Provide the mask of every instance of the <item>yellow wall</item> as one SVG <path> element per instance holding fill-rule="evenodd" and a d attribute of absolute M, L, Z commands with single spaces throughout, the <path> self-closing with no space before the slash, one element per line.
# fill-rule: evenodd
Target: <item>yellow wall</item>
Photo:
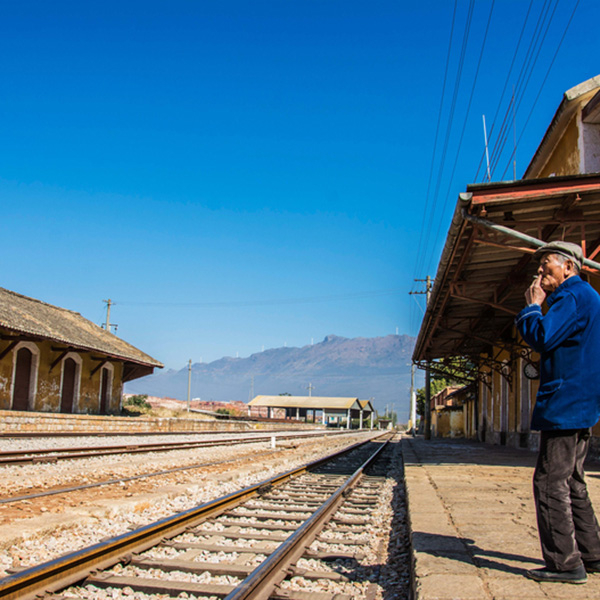
<path fill-rule="evenodd" d="M 548 161 L 535 177 L 540 178 L 548 177 L 552 175 L 560 176 L 565 175 L 575 175 L 580 173 L 580 154 L 578 140 L 579 136 L 578 119 L 579 111 L 572 118 L 566 127 L 562 136 L 556 145 Z"/>
<path fill-rule="evenodd" d="M 10 353 L 0 361 L 0 409 L 6 409 L 10 408 L 11 402 L 10 393 L 13 374 L 12 363 L 12 353 Z M 9 346 L 10 342 L 4 341 L 0 341 L 0 352 L 2 352 L 5 348 Z"/>
<path fill-rule="evenodd" d="M 432 435 L 439 437 L 464 437 L 465 433 L 464 422 L 464 414 L 463 410 L 453 410 L 443 409 L 439 410 L 433 411 L 432 416 Z"/>
<path fill-rule="evenodd" d="M 61 355 L 51 349 L 57 343 L 49 341 L 39 341 L 34 344 L 39 351 L 37 374 L 37 385 L 32 410 L 43 412 L 60 412 L 60 391 L 62 371 L 62 361 L 57 364 L 50 370 L 52 363 Z M 101 368 L 91 375 L 92 371 L 97 368 L 99 361 L 93 360 L 91 353 L 82 352 L 76 354 L 81 360 L 79 384 L 79 394 L 74 407 L 74 412 L 80 413 L 95 414 L 99 412 L 100 400 Z M 15 353 L 17 347 L 6 354 L 0 361 L 0 409 L 10 409 L 12 404 L 11 398 Z M 119 362 L 112 362 L 113 372 L 110 402 L 108 408 L 108 413 L 119 413 L 121 406 L 123 363 Z M 0 341 L 0 353 L 10 345 L 10 341 Z"/>

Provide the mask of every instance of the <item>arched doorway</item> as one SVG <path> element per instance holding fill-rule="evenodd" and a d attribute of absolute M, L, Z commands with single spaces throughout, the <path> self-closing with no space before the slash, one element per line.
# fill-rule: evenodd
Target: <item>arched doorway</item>
<path fill-rule="evenodd" d="M 77 385 L 77 362 L 72 358 L 68 357 L 63 362 L 63 371 L 61 397 L 60 413 L 72 413 L 74 404 Z"/>
<path fill-rule="evenodd" d="M 34 366 L 33 355 L 32 351 L 26 347 L 21 347 L 16 353 L 16 361 L 15 368 L 12 405 L 13 410 L 25 411 L 29 410 L 29 405 L 32 389 L 32 371 Z"/>
<path fill-rule="evenodd" d="M 109 409 L 112 395 L 111 392 L 113 377 L 113 370 L 112 365 L 108 364 L 103 367 L 101 371 L 100 394 L 100 401 L 99 410 L 100 414 L 107 414 Z"/>

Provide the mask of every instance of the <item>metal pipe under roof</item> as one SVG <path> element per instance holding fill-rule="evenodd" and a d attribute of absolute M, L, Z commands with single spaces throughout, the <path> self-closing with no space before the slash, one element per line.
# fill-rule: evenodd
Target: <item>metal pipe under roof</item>
<path fill-rule="evenodd" d="M 468 221 L 488 228 L 528 243 L 538 248 L 544 246 L 547 242 L 540 240 L 536 238 L 480 217 L 468 214 L 465 208 L 462 208 L 461 213 L 463 218 Z M 600 264 L 584 257 L 583 265 L 596 270 L 600 271 Z M 471 201 L 472 193 L 461 193 L 459 196 L 461 201 L 467 203 Z"/>

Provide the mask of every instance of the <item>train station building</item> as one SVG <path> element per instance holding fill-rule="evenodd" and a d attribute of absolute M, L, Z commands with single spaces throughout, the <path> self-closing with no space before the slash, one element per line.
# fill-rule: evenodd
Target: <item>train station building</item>
<path fill-rule="evenodd" d="M 374 427 L 374 410 L 370 400 L 360 400 L 354 397 L 289 396 L 285 395 L 278 396 L 258 395 L 248 403 L 249 416 L 256 414 L 270 418 L 282 418 L 322 424 L 326 426 L 336 426 L 350 429 L 354 420 L 359 429 Z"/>
<path fill-rule="evenodd" d="M 600 75 L 566 92 L 557 112 L 522 180 L 471 185 L 459 196 L 439 263 L 433 287 L 414 350 L 413 361 L 424 369 L 445 373 L 474 386 L 475 392 L 466 396 L 463 429 L 467 437 L 493 443 L 521 447 L 536 447 L 538 435 L 529 430 L 530 417 L 538 388 L 537 365 L 539 358 L 520 338 L 514 325 L 514 318 L 524 305 L 524 292 L 530 284 L 538 266 L 532 255 L 538 247 L 550 241 L 563 240 L 581 245 L 586 259 L 580 276 L 600 292 L 600 265 L 597 261 L 600 254 L 600 79 Z M 596 425 L 595 434 L 600 436 L 600 428 Z M 436 411 L 432 403 L 426 410 Z"/>
<path fill-rule="evenodd" d="M 73 311 L 58 307 L 0 288 L 0 410 L 98 414 L 116 414 L 120 412 L 123 383 L 152 373 L 155 368 L 163 366 L 160 362 Z"/>

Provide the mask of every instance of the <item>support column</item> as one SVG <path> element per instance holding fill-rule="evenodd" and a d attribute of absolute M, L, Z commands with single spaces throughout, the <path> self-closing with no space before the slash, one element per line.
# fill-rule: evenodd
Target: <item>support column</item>
<path fill-rule="evenodd" d="M 360 420 L 359 429 L 363 430 L 363 412 L 364 412 L 361 408 L 360 413 Z"/>
<path fill-rule="evenodd" d="M 351 427 L 351 411 L 350 407 L 347 411 L 347 429 L 349 430 Z"/>

